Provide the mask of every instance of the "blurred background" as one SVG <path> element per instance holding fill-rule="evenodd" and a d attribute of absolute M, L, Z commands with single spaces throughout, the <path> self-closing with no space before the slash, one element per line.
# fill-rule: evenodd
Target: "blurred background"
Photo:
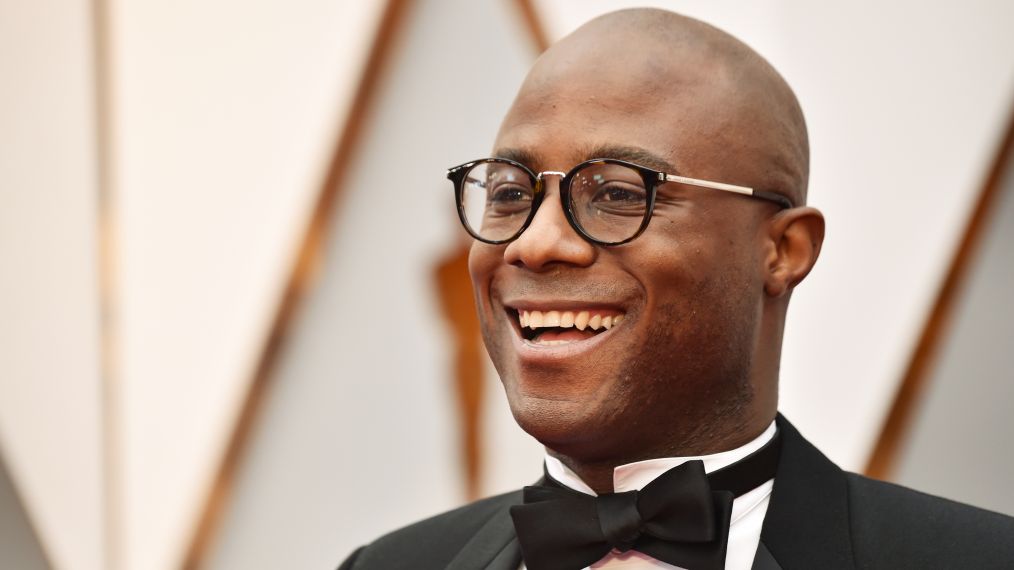
<path fill-rule="evenodd" d="M 784 349 L 781 408 L 805 434 L 843 467 L 1014 515 L 1014 412 L 1014 254 L 1014 4 L 1006 0 L 915 2 L 769 0 L 636 2 L 597 0 L 181 0 L 0 0 L 0 567 L 18 569 L 334 568 L 353 547 L 396 527 L 476 497 L 520 487 L 540 475 L 542 449 L 515 426 L 477 336 L 464 260 L 467 242 L 457 224 L 445 167 L 487 155 L 499 122 L 527 69 L 543 48 L 596 14 L 631 5 L 658 5 L 706 20 L 740 37 L 772 62 L 795 88 L 808 119 L 812 151 L 811 202 L 827 214 L 828 237 L 817 269 L 794 295 Z"/>

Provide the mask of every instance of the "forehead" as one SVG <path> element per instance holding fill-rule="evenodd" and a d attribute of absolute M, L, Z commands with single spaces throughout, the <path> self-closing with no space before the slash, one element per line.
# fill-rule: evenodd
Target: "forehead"
<path fill-rule="evenodd" d="M 496 140 L 494 152 L 512 158 L 518 158 L 532 168 L 564 170 L 583 160 L 598 157 L 622 158 L 661 170 L 695 163 L 721 146 L 720 139 L 736 136 L 731 103 L 723 104 L 724 78 L 719 74 L 707 74 L 709 70 L 687 65 L 682 73 L 676 73 L 677 66 L 662 74 L 653 58 L 623 66 L 608 63 L 593 65 L 580 61 L 540 63 L 526 81 L 505 118 Z"/>

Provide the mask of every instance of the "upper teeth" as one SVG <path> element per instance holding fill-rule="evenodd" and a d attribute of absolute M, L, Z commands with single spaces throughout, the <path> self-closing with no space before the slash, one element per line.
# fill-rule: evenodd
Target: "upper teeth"
<path fill-rule="evenodd" d="M 522 310 L 518 312 L 521 326 L 533 329 L 551 327 L 569 328 L 574 327 L 581 331 L 587 328 L 594 330 L 602 328 L 607 330 L 621 322 L 624 318 L 623 314 L 607 315 L 591 311 L 531 311 Z"/>

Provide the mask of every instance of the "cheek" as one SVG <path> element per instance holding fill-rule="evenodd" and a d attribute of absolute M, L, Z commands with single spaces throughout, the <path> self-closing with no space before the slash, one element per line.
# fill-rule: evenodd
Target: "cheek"
<path fill-rule="evenodd" d="M 501 377 L 510 376 L 509 371 L 505 369 L 507 347 L 502 345 L 502 335 L 497 334 L 491 295 L 491 284 L 496 271 L 503 263 L 503 246 L 494 246 L 476 241 L 471 247 L 468 260 L 468 268 L 472 283 L 477 315 L 479 320 L 480 328 L 486 350 Z"/>
<path fill-rule="evenodd" d="M 637 256 L 630 256 L 627 260 L 630 272 L 636 275 L 644 291 L 648 310 L 664 305 L 675 299 L 684 298 L 717 270 L 716 264 L 722 256 L 715 244 L 693 229 L 669 220 L 660 220 L 664 222 L 638 238 Z"/>
<path fill-rule="evenodd" d="M 649 298 L 654 297 L 658 300 L 672 295 L 681 296 L 704 283 L 728 280 L 741 281 L 740 276 L 756 272 L 758 242 L 756 224 L 736 208 L 723 211 L 703 208 L 677 212 L 670 216 L 661 216 L 652 220 L 648 230 L 638 240 L 644 242 L 631 269 L 643 275 L 643 282 Z"/>
<path fill-rule="evenodd" d="M 646 231 L 643 251 L 630 262 L 645 289 L 646 305 L 642 343 L 656 353 L 657 363 L 670 358 L 669 367 L 677 362 L 702 374 L 709 367 L 722 369 L 722 359 L 739 355 L 723 354 L 743 341 L 743 336 L 751 331 L 757 304 L 763 292 L 763 280 L 759 279 L 756 267 L 756 241 L 753 235 L 745 236 L 744 227 L 697 224 L 683 227 L 666 219 L 651 235 Z"/>
<path fill-rule="evenodd" d="M 470 248 L 468 260 L 468 268 L 475 296 L 480 309 L 485 308 L 488 304 L 490 282 L 497 266 L 501 263 L 503 258 L 502 247 L 493 246 L 476 241 Z"/>

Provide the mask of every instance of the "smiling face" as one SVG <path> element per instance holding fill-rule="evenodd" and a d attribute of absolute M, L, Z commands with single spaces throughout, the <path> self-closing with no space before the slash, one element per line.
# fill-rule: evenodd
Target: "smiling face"
<path fill-rule="evenodd" d="M 517 240 L 503 246 L 474 242 L 469 261 L 485 343 L 504 384 L 512 411 L 520 426 L 559 455 L 589 462 L 629 461 L 663 455 L 700 453 L 749 433 L 753 425 L 772 420 L 784 301 L 766 293 L 772 253 L 771 220 L 779 211 L 775 205 L 729 193 L 671 183 L 660 186 L 654 211 L 645 233 L 628 244 L 603 248 L 585 241 L 569 226 L 560 203 L 559 177 L 546 176 L 547 195 L 530 226 Z M 503 123 L 495 144 L 495 156 L 517 160 L 534 171 L 565 171 L 590 158 L 623 159 L 673 174 L 779 191 L 799 201 L 805 184 L 805 161 L 794 160 L 798 136 L 788 143 L 778 141 L 794 118 L 771 116 L 763 106 L 770 97 L 763 86 L 742 86 L 742 69 L 725 63 L 728 53 L 686 46 L 676 52 L 670 43 L 600 18 L 546 52 L 530 74 Z M 722 33 L 706 27 L 696 33 Z"/>

